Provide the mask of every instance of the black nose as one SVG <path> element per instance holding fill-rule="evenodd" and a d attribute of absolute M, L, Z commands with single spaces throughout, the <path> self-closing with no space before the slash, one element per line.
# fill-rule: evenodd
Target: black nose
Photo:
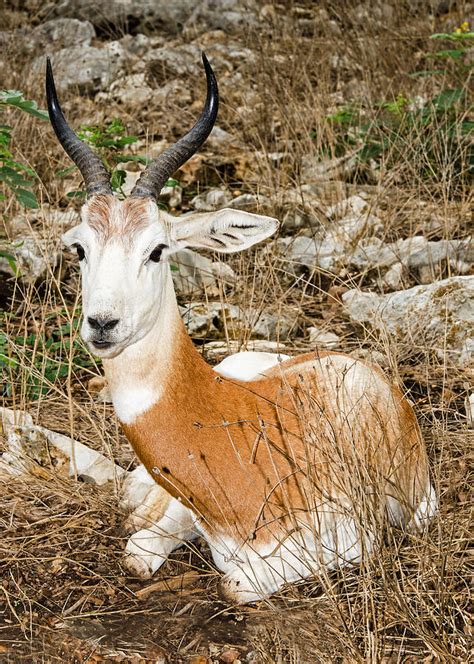
<path fill-rule="evenodd" d="M 92 329 L 103 331 L 107 331 L 111 330 L 116 327 L 119 322 L 119 319 L 114 319 L 102 317 L 98 317 L 94 318 L 92 317 L 88 317 L 87 320 Z"/>

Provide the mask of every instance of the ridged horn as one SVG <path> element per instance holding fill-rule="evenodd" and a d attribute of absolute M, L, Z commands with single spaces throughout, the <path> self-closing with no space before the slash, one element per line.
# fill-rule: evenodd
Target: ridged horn
<path fill-rule="evenodd" d="M 60 143 L 68 155 L 77 166 L 83 177 L 88 197 L 94 194 L 113 194 L 110 182 L 110 176 L 99 156 L 77 136 L 69 126 L 61 109 L 57 95 L 50 58 L 48 56 L 46 68 L 46 93 L 49 116 L 53 128 Z"/>
<path fill-rule="evenodd" d="M 217 82 L 214 73 L 206 55 L 202 52 L 202 58 L 205 70 L 207 83 L 207 96 L 203 112 L 192 129 L 150 163 L 142 174 L 131 192 L 131 197 L 151 197 L 156 199 L 159 195 L 168 178 L 196 153 L 208 137 L 214 125 L 217 116 L 219 99 Z"/>

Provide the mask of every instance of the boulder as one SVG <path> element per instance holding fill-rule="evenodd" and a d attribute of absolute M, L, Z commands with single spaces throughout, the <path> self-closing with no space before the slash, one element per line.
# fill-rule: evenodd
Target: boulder
<path fill-rule="evenodd" d="M 383 271 L 388 269 L 383 280 L 388 287 L 396 287 L 400 285 L 403 274 L 415 276 L 419 282 L 427 284 L 442 276 L 442 270 L 445 265 L 449 265 L 451 273 L 466 274 L 472 270 L 474 263 L 474 246 L 471 238 L 449 240 L 429 241 L 425 236 L 415 236 L 387 244 L 377 238 L 373 237 L 360 242 L 350 257 L 350 264 L 360 270 L 375 269 Z"/>
<path fill-rule="evenodd" d="M 208 258 L 196 252 L 189 249 L 182 249 L 174 254 L 171 259 L 172 264 L 175 268 L 172 273 L 173 282 L 177 292 L 185 297 L 191 297 L 197 293 L 210 288 L 215 289 L 217 286 L 214 270 L 213 262 Z"/>
<path fill-rule="evenodd" d="M 58 0 L 50 9 L 54 16 L 77 18 L 90 21 L 96 26 L 103 28 L 114 26 L 126 32 L 131 28 L 136 31 L 137 24 L 148 28 L 163 29 L 166 33 L 176 34 L 186 26 L 190 28 L 203 27 L 210 30 L 223 30 L 227 32 L 233 32 L 257 21 L 254 13 L 250 10 L 253 3 L 248 0 L 210 0 L 198 3 L 194 0 L 129 0 L 109 0 L 105 3 L 101 0 Z"/>
<path fill-rule="evenodd" d="M 124 48 L 118 41 L 110 41 L 102 48 L 78 46 L 62 49 L 52 54 L 51 59 L 55 74 L 56 84 L 59 90 L 63 91 L 71 87 L 78 87 L 81 93 L 93 94 L 101 90 L 108 90 L 112 83 L 120 74 L 125 61 L 126 55 Z M 40 56 L 33 61 L 32 66 L 33 71 L 39 75 L 44 74 L 44 56 Z"/>
<path fill-rule="evenodd" d="M 38 25 L 32 30 L 27 32 L 23 39 L 23 47 L 26 52 L 36 55 L 43 55 L 65 48 L 69 48 L 78 46 L 89 47 L 92 40 L 96 35 L 94 27 L 90 21 L 86 20 L 79 20 L 75 18 L 60 18 L 51 20 Z"/>
<path fill-rule="evenodd" d="M 230 204 L 232 200 L 232 195 L 228 190 L 219 188 L 211 189 L 195 197 L 191 201 L 191 205 L 193 205 L 195 210 L 201 212 L 212 211 L 224 208 Z"/>
<path fill-rule="evenodd" d="M 197 302 L 181 308 L 182 317 L 191 336 L 212 339 L 216 339 L 225 336 L 237 338 L 242 336 L 277 341 L 282 338 L 286 338 L 291 330 L 298 324 L 298 312 L 281 314 L 264 311 L 258 311 L 252 308 L 244 309 L 238 306 L 229 304 Z"/>
<path fill-rule="evenodd" d="M 422 285 L 384 295 L 352 289 L 342 295 L 343 304 L 347 313 L 352 321 L 362 324 L 401 343 L 408 344 L 415 350 L 434 351 L 439 358 L 447 358 L 458 365 L 465 366 L 474 360 L 474 276 L 460 276 L 439 281 L 429 285 Z"/>
<path fill-rule="evenodd" d="M 0 257 L 0 271 L 8 274 L 15 275 L 15 270 L 17 274 L 24 282 L 33 283 L 47 275 L 49 271 L 53 270 L 58 263 L 60 254 L 59 248 L 55 249 L 51 247 L 51 243 L 48 239 L 34 238 L 27 235 L 23 236 L 19 235 L 8 247 L 7 252 L 13 259 L 16 270 L 12 268 L 11 263 L 4 257 Z"/>
<path fill-rule="evenodd" d="M 238 336 L 235 334 L 241 327 L 241 323 L 240 319 L 242 314 L 238 306 L 228 304 L 197 302 L 184 307 L 179 308 L 189 334 L 193 337 L 198 337 L 210 339 L 217 339 L 227 333 L 231 336 Z"/>
<path fill-rule="evenodd" d="M 337 348 L 340 344 L 340 337 L 336 334 L 332 332 L 324 330 L 316 326 L 312 326 L 308 328 L 309 339 L 310 343 L 311 343 L 324 348 L 331 349 Z"/>

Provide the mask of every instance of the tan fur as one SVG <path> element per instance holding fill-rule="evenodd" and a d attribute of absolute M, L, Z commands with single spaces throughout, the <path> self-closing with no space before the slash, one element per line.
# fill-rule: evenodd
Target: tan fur
<path fill-rule="evenodd" d="M 124 429 L 138 456 L 158 483 L 201 517 L 203 527 L 211 533 L 228 535 L 236 542 L 255 541 L 263 543 L 288 531 L 305 521 L 309 511 L 331 500 L 352 499 L 360 502 L 361 490 L 375 511 L 381 494 L 393 496 L 401 503 L 408 519 L 422 498 L 428 482 L 427 458 L 414 413 L 398 389 L 392 386 L 380 371 L 339 353 L 317 352 L 293 358 L 268 372 L 268 377 L 252 382 L 243 382 L 220 377 L 204 362 L 179 321 L 175 330 L 170 366 L 161 369 L 161 399 Z M 153 357 L 143 358 L 144 366 L 153 366 Z"/>
<path fill-rule="evenodd" d="M 84 209 L 89 226 L 97 232 L 102 242 L 106 242 L 113 236 L 123 242 L 129 242 L 137 232 L 146 227 L 149 223 L 148 200 L 141 198 L 131 198 L 121 201 L 110 195 L 95 195 L 86 205 Z"/>

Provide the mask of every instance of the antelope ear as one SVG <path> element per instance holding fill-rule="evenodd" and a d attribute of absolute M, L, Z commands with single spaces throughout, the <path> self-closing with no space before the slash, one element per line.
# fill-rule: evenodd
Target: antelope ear
<path fill-rule="evenodd" d="M 273 218 L 231 209 L 224 209 L 216 212 L 190 215 L 175 221 L 171 221 L 171 232 L 172 250 L 177 250 L 185 247 L 204 248 L 226 253 L 238 252 L 248 248 L 273 234 L 278 228 L 279 222 Z"/>

